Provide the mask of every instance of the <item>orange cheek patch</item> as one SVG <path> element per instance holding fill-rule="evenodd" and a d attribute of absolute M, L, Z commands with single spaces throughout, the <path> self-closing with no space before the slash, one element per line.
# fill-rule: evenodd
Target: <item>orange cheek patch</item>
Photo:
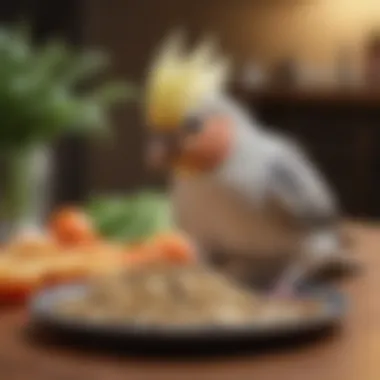
<path fill-rule="evenodd" d="M 207 120 L 200 133 L 189 137 L 187 142 L 183 159 L 184 163 L 189 163 L 194 169 L 203 170 L 212 169 L 222 162 L 227 155 L 231 146 L 232 139 L 231 126 L 231 122 L 228 118 L 221 116 L 217 116 Z"/>

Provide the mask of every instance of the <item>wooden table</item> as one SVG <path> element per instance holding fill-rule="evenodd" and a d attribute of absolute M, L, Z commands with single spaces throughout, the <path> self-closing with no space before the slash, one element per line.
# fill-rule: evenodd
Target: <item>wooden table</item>
<path fill-rule="evenodd" d="M 0 318 L 0 379 L 37 380 L 146 380 L 151 378 L 156 380 L 185 379 L 214 379 L 305 380 L 380 380 L 380 226 L 360 225 L 349 225 L 354 240 L 358 257 L 365 266 L 365 273 L 341 286 L 351 297 L 351 307 L 340 333 L 318 341 L 311 345 L 278 353 L 219 359 L 215 358 L 201 361 L 166 361 L 147 359 L 135 359 L 127 357 L 105 357 L 91 353 L 74 353 L 68 349 L 37 346 L 26 342 L 23 335 L 23 326 L 26 321 L 26 315 L 19 311 L 3 312 Z"/>

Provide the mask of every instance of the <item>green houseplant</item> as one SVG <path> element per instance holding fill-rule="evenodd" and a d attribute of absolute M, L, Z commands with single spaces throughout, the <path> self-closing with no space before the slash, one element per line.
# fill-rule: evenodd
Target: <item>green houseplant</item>
<path fill-rule="evenodd" d="M 109 130 L 109 122 L 108 111 L 116 102 L 133 100 L 135 96 L 134 88 L 123 83 L 107 81 L 104 76 L 109 65 L 107 57 L 102 52 L 77 52 L 61 42 L 54 40 L 39 46 L 33 45 L 28 28 L 0 28 L 0 152 L 6 168 L 1 205 L 2 225 L 6 221 L 6 234 L 19 230 L 29 225 L 41 222 L 41 210 L 48 194 L 47 186 L 50 163 L 49 151 L 52 143 L 66 134 L 77 134 L 89 136 L 98 135 Z"/>

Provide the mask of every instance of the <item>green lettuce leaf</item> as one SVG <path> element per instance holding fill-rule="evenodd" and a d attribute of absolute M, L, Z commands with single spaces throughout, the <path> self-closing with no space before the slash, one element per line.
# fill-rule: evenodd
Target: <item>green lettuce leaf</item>
<path fill-rule="evenodd" d="M 149 191 L 143 191 L 138 193 L 122 197 L 102 196 L 91 199 L 86 206 L 86 210 L 92 219 L 99 232 L 105 237 L 113 240 L 129 242 L 138 241 L 148 238 L 157 233 L 168 231 L 173 229 L 174 225 L 171 214 L 171 209 L 169 200 L 165 194 Z"/>

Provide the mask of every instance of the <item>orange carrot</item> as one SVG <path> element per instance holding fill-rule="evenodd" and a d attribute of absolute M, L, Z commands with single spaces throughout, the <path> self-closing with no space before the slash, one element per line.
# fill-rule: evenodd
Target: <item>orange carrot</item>
<path fill-rule="evenodd" d="M 171 233 L 165 234 L 158 235 L 152 239 L 152 246 L 161 253 L 162 257 L 170 262 L 182 264 L 193 262 L 195 258 L 195 250 L 193 246 L 189 240 L 183 236 L 178 233 Z"/>
<path fill-rule="evenodd" d="M 85 213 L 79 209 L 75 208 L 63 208 L 54 214 L 49 224 L 49 230 L 57 241 L 61 244 L 67 246 L 74 246 L 79 244 L 96 242 L 98 238 L 91 221 Z"/>

